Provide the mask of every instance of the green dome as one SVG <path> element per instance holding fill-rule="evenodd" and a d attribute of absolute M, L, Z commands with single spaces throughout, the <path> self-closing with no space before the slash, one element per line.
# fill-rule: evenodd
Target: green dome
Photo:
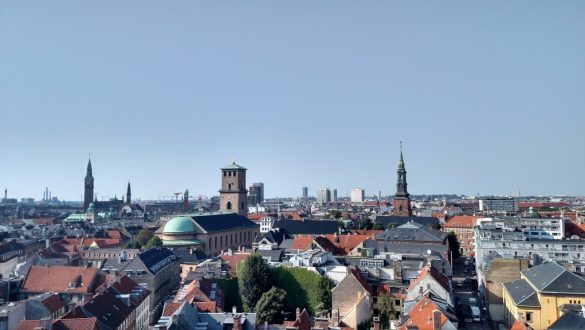
<path fill-rule="evenodd" d="M 188 217 L 180 216 L 171 219 L 165 224 L 164 228 L 163 233 L 176 234 L 180 234 L 195 233 L 195 226 L 192 220 Z"/>

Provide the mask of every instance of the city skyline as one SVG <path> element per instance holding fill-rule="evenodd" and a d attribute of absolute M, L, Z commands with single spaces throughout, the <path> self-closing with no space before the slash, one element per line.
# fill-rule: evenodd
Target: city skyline
<path fill-rule="evenodd" d="M 399 141 L 404 141 L 404 154 L 411 194 L 509 195 L 519 190 L 522 195 L 584 195 L 585 134 L 582 129 L 585 119 L 583 89 L 585 82 L 585 3 L 573 0 L 561 4 L 524 1 L 500 4 L 453 2 L 430 4 L 339 1 L 333 7 L 326 3 L 300 2 L 285 4 L 255 2 L 234 4 L 178 2 L 173 6 L 158 3 L 128 2 L 73 3 L 65 0 L 33 5 L 18 2 L 4 4 L 0 16 L 0 122 L 4 124 L 0 134 L 0 189 L 7 188 L 10 196 L 41 198 L 45 186 L 65 200 L 81 200 L 87 155 L 91 152 L 97 196 L 122 197 L 130 180 L 134 198 L 151 199 L 189 189 L 192 195 L 218 195 L 220 167 L 234 160 L 249 169 L 248 181 L 265 183 L 267 197 L 300 196 L 302 186 L 308 186 L 310 196 L 323 187 L 337 188 L 343 198 L 356 186 L 365 189 L 367 195 L 394 194 Z"/>

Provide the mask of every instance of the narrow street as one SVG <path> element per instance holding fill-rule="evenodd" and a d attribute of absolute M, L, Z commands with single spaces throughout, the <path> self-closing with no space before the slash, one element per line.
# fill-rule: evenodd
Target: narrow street
<path fill-rule="evenodd" d="M 464 316 L 463 320 L 460 320 L 459 325 L 459 329 L 487 330 L 491 329 L 487 321 L 487 317 L 485 313 L 477 292 L 477 284 L 475 275 L 472 268 L 473 259 L 464 257 L 463 256 L 453 264 L 453 286 L 456 298 L 456 304 L 462 304 L 459 308 Z M 476 306 L 478 306 L 481 312 L 481 322 L 477 321 L 473 322 L 469 301 L 470 298 L 475 298 L 476 302 Z M 468 261 L 469 266 L 465 266 L 465 261 Z"/>

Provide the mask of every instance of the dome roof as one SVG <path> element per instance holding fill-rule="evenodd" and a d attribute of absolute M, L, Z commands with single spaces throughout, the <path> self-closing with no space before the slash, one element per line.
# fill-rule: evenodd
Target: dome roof
<path fill-rule="evenodd" d="M 191 218 L 183 216 L 179 216 L 171 219 L 164 225 L 163 233 L 175 234 L 184 233 L 194 233 L 196 228 Z"/>

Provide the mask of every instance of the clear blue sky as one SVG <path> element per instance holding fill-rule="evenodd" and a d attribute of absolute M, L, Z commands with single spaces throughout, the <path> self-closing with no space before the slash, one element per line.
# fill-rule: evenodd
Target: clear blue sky
<path fill-rule="evenodd" d="M 299 196 L 304 185 L 312 195 L 320 187 L 337 188 L 342 197 L 355 187 L 364 187 L 367 194 L 394 193 L 400 139 L 404 144 L 410 193 L 509 194 L 519 189 L 522 194 L 585 194 L 585 2 L 581 1 L 304 1 L 54 1 L 0 1 L 0 188 L 9 188 L 9 196 L 41 198 L 45 185 L 58 197 L 80 200 L 87 159 L 91 152 L 98 197 L 124 194 L 128 179 L 132 181 L 134 196 L 144 199 L 170 195 L 189 187 L 191 194 L 214 195 L 220 187 L 219 168 L 233 159 L 248 169 L 248 183 L 264 182 L 267 196 Z"/>

